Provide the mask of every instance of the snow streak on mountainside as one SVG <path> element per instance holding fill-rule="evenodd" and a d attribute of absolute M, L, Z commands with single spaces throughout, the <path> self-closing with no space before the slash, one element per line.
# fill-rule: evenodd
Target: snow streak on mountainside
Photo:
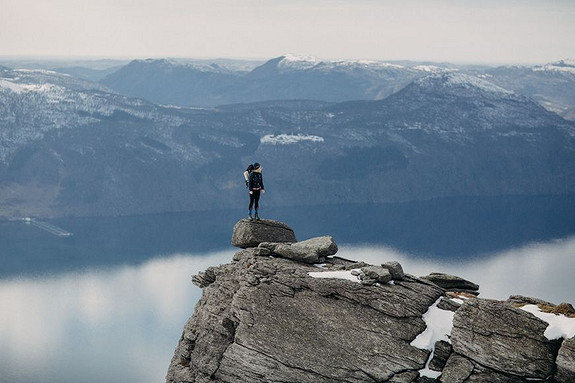
<path fill-rule="evenodd" d="M 379 61 L 363 60 L 321 60 L 314 57 L 304 56 L 300 56 L 289 54 L 270 61 L 271 62 L 275 62 L 277 66 L 282 72 L 308 70 L 322 71 L 341 70 L 359 70 L 364 69 L 368 70 L 389 69 L 404 69 L 404 66 Z"/>
<path fill-rule="evenodd" d="M 537 66 L 532 69 L 536 72 L 539 71 L 563 72 L 575 75 L 575 60 L 571 60 L 562 60 L 542 66 Z"/>
<path fill-rule="evenodd" d="M 278 58 L 277 67 L 282 69 L 284 71 L 288 71 L 292 70 L 294 71 L 311 69 L 317 65 L 322 61 L 317 58 L 309 56 L 301 56 L 290 54 Z"/>
<path fill-rule="evenodd" d="M 480 78 L 459 73 L 440 73 L 421 78 L 415 81 L 415 83 L 422 88 L 429 88 L 429 89 L 440 86 L 441 87 L 456 95 L 460 94 L 461 90 L 473 90 L 483 92 L 484 95 L 493 94 L 496 96 L 505 96 L 512 95 L 513 92 L 500 87 Z"/>

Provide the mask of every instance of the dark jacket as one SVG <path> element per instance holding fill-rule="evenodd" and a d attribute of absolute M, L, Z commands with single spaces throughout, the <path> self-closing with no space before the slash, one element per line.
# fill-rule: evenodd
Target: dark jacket
<path fill-rule="evenodd" d="M 249 176 L 249 190 L 257 190 L 264 189 L 263 178 L 261 173 L 259 172 L 252 171 Z"/>

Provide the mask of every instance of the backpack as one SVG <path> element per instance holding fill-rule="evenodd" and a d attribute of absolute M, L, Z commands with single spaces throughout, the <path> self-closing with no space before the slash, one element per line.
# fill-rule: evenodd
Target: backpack
<path fill-rule="evenodd" d="M 261 173 L 256 172 L 252 172 L 249 177 L 252 188 L 253 189 L 261 189 L 262 185 L 262 177 Z"/>
<path fill-rule="evenodd" d="M 254 168 L 253 164 L 250 164 L 247 168 L 245 172 L 244 170 L 243 176 L 244 174 L 244 179 L 246 187 L 247 189 L 249 186 L 249 179 L 250 175 L 252 172 Z"/>

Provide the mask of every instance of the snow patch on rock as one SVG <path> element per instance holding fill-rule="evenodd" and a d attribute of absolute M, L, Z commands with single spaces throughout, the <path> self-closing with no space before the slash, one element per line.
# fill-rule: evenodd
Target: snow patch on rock
<path fill-rule="evenodd" d="M 563 315 L 558 315 L 551 313 L 542 312 L 540 308 L 536 305 L 530 304 L 520 308 L 534 315 L 540 319 L 548 323 L 549 325 L 543 334 L 547 339 L 552 340 L 562 338 L 568 339 L 575 336 L 575 318 L 570 318 Z"/>
<path fill-rule="evenodd" d="M 348 280 L 354 282 L 361 283 L 361 282 L 358 276 L 352 274 L 352 270 L 347 271 L 345 270 L 338 270 L 340 271 L 335 271 L 313 272 L 308 272 L 308 275 L 313 278 L 320 278 L 341 279 Z M 361 269 L 353 269 L 359 271 Z"/>
<path fill-rule="evenodd" d="M 425 368 L 419 371 L 420 376 L 424 376 L 429 378 L 434 379 L 440 376 L 441 372 L 434 371 L 429 368 L 429 364 L 433 358 L 436 342 L 443 340 L 451 344 L 450 336 L 453 328 L 453 322 L 454 312 L 440 309 L 437 306 L 440 302 L 442 298 L 439 298 L 428 310 L 422 317 L 427 326 L 425 330 L 416 337 L 410 344 L 411 346 L 432 351 L 426 364 Z"/>

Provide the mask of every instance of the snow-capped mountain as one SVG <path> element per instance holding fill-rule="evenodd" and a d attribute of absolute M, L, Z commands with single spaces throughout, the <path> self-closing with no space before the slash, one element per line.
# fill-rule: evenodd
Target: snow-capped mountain
<path fill-rule="evenodd" d="M 166 113 L 156 106 L 146 101 L 119 95 L 96 83 L 80 80 L 71 76 L 50 71 L 40 70 L 12 70 L 0 67 L 0 123 L 3 128 L 0 132 L 1 145 L 0 150 L 0 161 L 4 161 L 18 148 L 32 141 L 42 139 L 45 135 L 58 130 L 74 129 L 113 119 L 118 115 L 125 114 L 129 118 L 145 120 L 170 126 L 181 124 L 184 120 L 175 113 Z"/>
<path fill-rule="evenodd" d="M 551 63 L 541 66 L 535 66 L 532 71 L 541 72 L 558 72 L 567 73 L 575 75 L 575 59 L 567 59 Z"/>
<path fill-rule="evenodd" d="M 271 60 L 267 62 L 276 66 L 280 71 L 284 73 L 292 71 L 298 71 L 311 69 L 318 65 L 322 61 L 316 57 L 308 56 L 301 56 L 290 54 Z"/>
<path fill-rule="evenodd" d="M 383 172 L 386 179 L 381 185 L 382 194 L 400 194 L 417 200 L 420 192 L 407 185 L 429 184 L 425 193 L 440 194 L 447 190 L 467 196 L 471 190 L 478 195 L 490 195 L 496 190 L 519 194 L 560 194 L 573 187 L 572 178 L 569 174 L 575 167 L 575 133 L 574 126 L 526 97 L 514 94 L 475 77 L 456 74 L 433 75 L 415 81 L 397 93 L 381 101 L 339 104 L 331 107 L 341 137 L 350 140 L 364 141 L 365 151 L 371 151 L 379 161 L 366 162 L 361 151 L 341 151 L 333 162 L 338 162 L 339 168 L 357 169 L 366 176 Z M 530 173 L 534 168 L 537 176 Z M 375 144 L 378 150 L 370 149 Z"/>
<path fill-rule="evenodd" d="M 334 102 L 357 100 L 375 100 L 382 99 L 396 92 L 414 80 L 432 74 L 453 73 L 457 72 L 482 78 L 500 87 L 534 99 L 546 108 L 569 118 L 575 105 L 575 68 L 573 60 L 563 60 L 545 65 L 529 67 L 525 66 L 507 66 L 494 68 L 463 65 L 405 62 L 390 62 L 361 60 L 325 60 L 313 57 L 288 54 L 270 60 L 248 71 L 217 65 L 200 64 L 192 65 L 171 60 L 136 60 L 105 78 L 102 83 L 122 94 L 146 99 L 159 104 L 171 104 L 183 106 L 215 106 L 227 104 L 276 100 L 295 100 L 300 99 Z"/>
<path fill-rule="evenodd" d="M 311 71 L 321 72 L 340 71 L 382 71 L 394 69 L 400 70 L 409 68 L 404 66 L 380 61 L 364 60 L 322 60 L 318 58 L 309 56 L 302 56 L 287 54 L 270 60 L 260 67 L 255 69 L 251 75 L 254 76 L 264 72 L 268 73 L 272 71 L 277 74 L 285 74 L 290 72 Z M 425 70 L 422 67 L 415 70 Z M 439 72 L 442 68 L 436 67 Z M 431 67 L 426 69 L 432 69 Z"/>
<path fill-rule="evenodd" d="M 264 164 L 267 188 L 266 203 L 270 205 L 326 204 L 348 202 L 351 194 L 356 202 L 394 202 L 456 196 L 529 195 L 575 193 L 575 126 L 527 98 L 496 86 L 481 78 L 457 73 L 436 73 L 417 79 L 401 90 L 382 100 L 333 104 L 316 101 L 279 101 L 234 105 L 210 109 L 162 107 L 142 100 L 118 95 L 100 86 L 49 72 L 26 72 L 3 69 L 0 78 L 1 146 L 0 177 L 0 216 L 134 214 L 243 206 L 245 196 L 241 174 L 248 162 L 260 161 Z"/>
<path fill-rule="evenodd" d="M 101 83 L 123 94 L 142 98 L 161 104 L 172 104 L 186 106 L 213 106 L 246 102 L 258 102 L 272 100 L 284 100 L 309 99 L 334 102 L 362 99 L 381 99 L 400 89 L 414 79 L 432 72 L 440 72 L 447 69 L 435 66 L 425 65 L 411 67 L 383 62 L 359 60 L 322 60 L 313 57 L 290 55 L 286 55 L 272 59 L 248 72 L 229 70 L 220 66 L 192 66 L 165 60 L 136 60 L 117 72 L 106 77 Z"/>
<path fill-rule="evenodd" d="M 445 72 L 434 74 L 420 78 L 414 81 L 414 85 L 422 89 L 433 90 L 440 88 L 445 92 L 458 96 L 472 92 L 478 92 L 483 96 L 493 95 L 494 97 L 507 96 L 513 95 L 513 92 L 498 86 L 480 77 L 472 76 L 460 73 L 454 73 Z"/>
<path fill-rule="evenodd" d="M 575 64 L 574 60 L 562 60 L 549 64 L 531 67 L 520 66 L 502 67 L 494 68 L 487 71 L 484 74 L 489 81 L 520 94 L 530 97 L 538 102 L 547 109 L 558 113 L 566 118 L 570 118 L 570 112 L 575 106 Z"/>

